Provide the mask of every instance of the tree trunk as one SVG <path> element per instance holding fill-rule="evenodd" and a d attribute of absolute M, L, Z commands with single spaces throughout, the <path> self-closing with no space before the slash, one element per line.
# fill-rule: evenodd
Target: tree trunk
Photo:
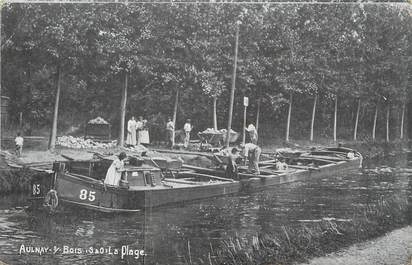
<path fill-rule="evenodd" d="M 243 132 L 242 143 L 244 146 L 246 139 L 246 123 L 247 115 L 246 117 L 247 111 L 247 106 L 244 106 L 243 124 L 243 128 L 242 130 Z"/>
<path fill-rule="evenodd" d="M 50 138 L 49 143 L 49 150 L 53 150 L 55 148 L 57 132 L 58 113 L 59 107 L 59 102 L 61 90 L 61 86 L 62 72 L 60 64 L 57 69 L 57 83 L 55 101 L 54 112 Z"/>
<path fill-rule="evenodd" d="M 353 140 L 355 141 L 357 140 L 357 136 L 358 124 L 360 111 L 361 101 L 359 97 L 358 102 L 357 110 L 356 114 L 355 123 L 354 133 Z"/>
<path fill-rule="evenodd" d="M 338 103 L 338 97 L 337 94 L 335 99 L 334 114 L 334 120 L 333 137 L 335 143 L 337 140 L 337 119 Z"/>
<path fill-rule="evenodd" d="M 256 120 L 256 131 L 258 131 L 259 125 L 260 113 L 261 101 L 260 96 L 257 103 L 257 107 Z"/>
<path fill-rule="evenodd" d="M 293 95 L 291 91 L 290 94 L 289 104 L 288 113 L 287 121 L 286 134 L 286 140 L 288 143 L 289 139 L 290 125 L 291 114 L 292 106 Z"/>
<path fill-rule="evenodd" d="M 214 130 L 217 130 L 218 129 L 217 122 L 217 97 L 213 97 L 213 126 Z"/>
<path fill-rule="evenodd" d="M 405 113 L 406 105 L 406 101 L 404 101 L 403 104 L 402 108 L 401 121 L 400 135 L 400 139 L 403 140 L 404 136 L 404 121 Z"/>
<path fill-rule="evenodd" d="M 172 136 L 172 146 L 176 145 L 175 144 L 175 134 L 176 126 L 177 112 L 178 108 L 179 94 L 179 88 L 177 88 L 176 91 L 175 101 L 174 105 L 173 118 L 173 124 L 175 128 L 173 131 Z"/>
<path fill-rule="evenodd" d="M 312 112 L 311 123 L 310 140 L 311 141 L 313 141 L 314 137 L 314 125 L 316 109 L 318 95 L 316 93 L 314 100 Z"/>
<path fill-rule="evenodd" d="M 230 98 L 229 113 L 227 129 L 226 138 L 226 144 L 225 142 L 227 149 L 230 145 L 230 135 L 232 122 L 233 112 L 234 97 L 236 85 L 235 87 L 236 78 L 237 62 L 238 51 L 239 31 L 239 25 L 237 25 L 236 32 L 235 47 L 234 64 L 233 69 L 231 91 Z"/>
<path fill-rule="evenodd" d="M 373 125 L 372 138 L 374 142 L 376 139 L 376 127 L 377 123 L 378 109 L 378 104 L 376 104 L 375 109 L 374 120 Z"/>
<path fill-rule="evenodd" d="M 386 117 L 386 142 L 389 142 L 389 126 L 390 110 L 390 106 L 388 102 Z"/>
<path fill-rule="evenodd" d="M 124 146 L 124 137 L 125 127 L 126 109 L 127 101 L 128 83 L 128 79 L 129 73 L 125 71 L 125 76 L 124 85 L 123 89 L 122 94 L 120 109 L 120 123 L 119 140 L 118 145 L 122 147 Z"/>
<path fill-rule="evenodd" d="M 2 133 L 3 125 L 2 121 L 3 121 L 2 113 L 2 109 L 3 109 L 1 100 L 2 92 L 1 79 L 2 81 L 2 69 L 1 67 L 2 63 L 1 59 L 2 55 L 1 54 L 2 40 L 1 36 L 2 30 L 2 11 L 0 8 L 0 152 L 2 149 Z"/>
<path fill-rule="evenodd" d="M 21 131 L 23 128 L 23 112 L 19 112 L 19 130 Z"/>

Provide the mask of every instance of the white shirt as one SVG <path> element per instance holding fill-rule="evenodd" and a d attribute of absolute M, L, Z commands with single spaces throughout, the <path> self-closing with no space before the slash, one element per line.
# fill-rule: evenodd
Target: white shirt
<path fill-rule="evenodd" d="M 250 125 L 245 129 L 250 132 L 252 131 L 256 131 L 256 127 L 252 124 L 248 124 Z"/>
<path fill-rule="evenodd" d="M 252 143 L 247 143 L 246 145 L 245 143 L 244 150 L 244 155 L 247 157 L 249 153 L 249 151 L 251 151 L 255 150 L 258 146 Z"/>
<path fill-rule="evenodd" d="M 166 125 L 166 129 L 168 130 L 172 130 L 173 132 L 174 128 L 174 124 L 173 121 L 169 121 Z"/>
<path fill-rule="evenodd" d="M 22 138 L 24 137 L 18 136 L 15 138 L 15 144 L 19 146 L 23 146 L 24 139 Z"/>
<path fill-rule="evenodd" d="M 190 123 L 185 123 L 184 126 L 184 131 L 186 132 L 190 132 L 192 129 L 192 127 Z"/>

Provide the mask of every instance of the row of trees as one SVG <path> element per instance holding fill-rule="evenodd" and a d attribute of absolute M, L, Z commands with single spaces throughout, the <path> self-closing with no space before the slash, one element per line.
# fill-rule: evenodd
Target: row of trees
<path fill-rule="evenodd" d="M 165 117 L 171 115 L 178 124 L 191 117 L 198 130 L 225 124 L 228 116 L 230 87 L 232 80 L 235 34 L 239 26 L 239 42 L 234 113 L 234 128 L 242 128 L 242 96 L 249 96 L 251 103 L 248 119 L 257 125 L 266 124 L 265 131 L 287 132 L 285 138 L 289 140 L 290 132 L 310 129 L 310 141 L 332 125 L 333 139 L 337 140 L 339 120 L 341 129 L 351 129 L 353 139 L 357 140 L 360 120 L 371 120 L 372 124 L 362 128 L 371 132 L 372 138 L 376 137 L 377 123 L 385 120 L 387 141 L 390 133 L 391 108 L 400 106 L 400 128 L 400 138 L 404 137 L 405 104 L 410 100 L 412 24 L 411 7 L 407 4 L 270 5 L 180 4 L 129 4 L 80 5 L 76 4 L 10 4 L 3 7 L 2 44 L 3 66 L 2 70 L 4 93 L 12 98 L 12 113 L 21 113 L 34 125 L 54 127 L 51 139 L 55 139 L 58 124 L 78 124 L 98 115 L 108 118 L 123 136 L 125 115 L 143 115 L 151 117 L 152 123 L 162 127 Z M 373 108 L 373 118 L 361 114 Z M 387 109 L 382 117 L 382 105 Z"/>

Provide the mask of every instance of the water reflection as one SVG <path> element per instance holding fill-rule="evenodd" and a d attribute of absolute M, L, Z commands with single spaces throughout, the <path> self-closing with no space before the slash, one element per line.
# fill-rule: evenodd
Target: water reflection
<path fill-rule="evenodd" d="M 147 210 L 138 214 L 114 216 L 81 215 L 74 213 L 56 217 L 40 216 L 28 216 L 21 210 L 14 210 L 15 206 L 24 206 L 25 199 L 15 196 L 3 198 L 0 207 L 0 242 L 1 250 L 0 259 L 13 264 L 185 264 L 206 262 L 209 254 L 219 247 L 223 240 L 234 237 L 250 242 L 255 236 L 280 231 L 282 226 L 291 226 L 306 222 L 314 222 L 324 219 L 348 223 L 357 209 L 369 204 L 375 204 L 382 198 L 397 198 L 400 203 L 408 203 L 407 214 L 411 222 L 411 176 L 407 174 L 364 174 L 355 171 L 320 179 L 314 179 L 304 183 L 292 183 L 250 195 L 239 195 L 215 198 L 168 207 Z M 19 255 L 21 244 L 27 246 L 67 248 L 68 253 L 63 255 L 61 251 L 56 254 L 49 253 L 42 255 L 35 254 Z M 407 160 L 394 157 L 377 162 L 381 165 L 407 167 Z M 114 249 L 120 249 L 128 247 L 131 254 L 123 257 L 113 253 Z M 136 250 L 144 249 L 147 256 L 138 258 Z M 376 162 L 367 166 L 375 167 Z"/>

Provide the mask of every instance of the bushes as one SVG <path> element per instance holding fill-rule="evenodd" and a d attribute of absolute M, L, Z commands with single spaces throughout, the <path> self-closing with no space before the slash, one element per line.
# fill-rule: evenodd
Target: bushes
<path fill-rule="evenodd" d="M 7 194 L 13 192 L 26 192 L 31 189 L 30 188 L 30 182 L 33 172 L 31 172 L 27 169 L 24 169 L 20 170 L 3 170 L 1 174 L 0 175 L 0 192 L 3 194 Z"/>

